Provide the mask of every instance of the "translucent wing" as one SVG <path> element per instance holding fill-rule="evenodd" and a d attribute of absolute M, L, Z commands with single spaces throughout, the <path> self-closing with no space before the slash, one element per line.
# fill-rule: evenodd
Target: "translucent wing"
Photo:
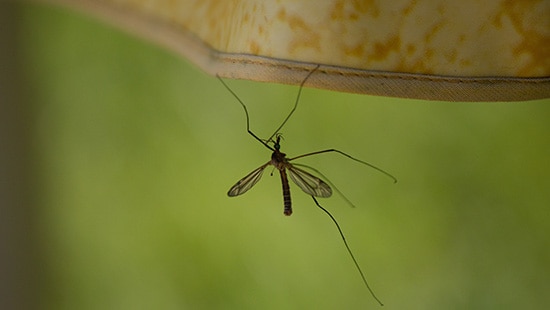
<path fill-rule="evenodd" d="M 254 186 L 261 178 L 262 175 L 265 168 L 269 163 L 266 163 L 253 171 L 237 182 L 228 192 L 228 196 L 232 197 L 240 195 L 244 193 Z"/>
<path fill-rule="evenodd" d="M 327 184 L 319 178 L 305 171 L 294 166 L 289 165 L 288 169 L 290 177 L 304 192 L 310 195 L 320 197 L 330 197 L 332 194 L 332 190 L 328 184 Z"/>

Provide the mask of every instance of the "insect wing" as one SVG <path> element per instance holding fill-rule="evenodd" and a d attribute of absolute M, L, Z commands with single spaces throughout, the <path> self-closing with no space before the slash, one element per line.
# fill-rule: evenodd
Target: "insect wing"
<path fill-rule="evenodd" d="M 228 192 L 228 196 L 232 197 L 240 195 L 246 192 L 256 184 L 260 180 L 264 170 L 268 163 L 266 163 L 253 171 L 237 182 Z"/>
<path fill-rule="evenodd" d="M 290 177 L 293 181 L 296 184 L 306 193 L 313 196 L 320 197 L 330 197 L 332 194 L 332 190 L 328 184 L 327 184 L 319 178 L 303 170 L 293 166 L 289 166 L 288 169 Z"/>

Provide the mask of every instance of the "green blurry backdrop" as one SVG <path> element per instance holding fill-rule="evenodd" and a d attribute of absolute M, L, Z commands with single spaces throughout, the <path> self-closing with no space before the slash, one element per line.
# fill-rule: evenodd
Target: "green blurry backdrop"
<path fill-rule="evenodd" d="M 19 10 L 21 52 L 32 106 L 33 156 L 37 206 L 36 223 L 40 251 L 37 300 L 44 309 L 353 309 L 378 307 L 362 283 L 331 220 L 315 206 L 310 198 L 291 183 L 295 214 L 284 217 L 279 176 L 266 172 L 261 182 L 243 196 L 228 198 L 225 193 L 236 181 L 269 159 L 271 153 L 246 133 L 243 110 L 219 82 L 177 56 L 82 15 L 50 7 L 25 5 Z M 548 100 L 517 103 L 442 103 L 356 95 L 305 88 L 298 111 L 283 129 L 282 150 L 290 156 L 335 147 L 372 163 L 397 176 L 397 184 L 377 172 L 333 153 L 301 160 L 319 169 L 358 205 L 352 209 L 338 196 L 320 201 L 339 221 L 373 289 L 386 305 L 385 309 L 542 309 L 550 303 L 550 105 Z M 292 107 L 297 87 L 230 80 L 226 81 L 249 107 L 252 129 L 261 137 L 268 137 Z"/>

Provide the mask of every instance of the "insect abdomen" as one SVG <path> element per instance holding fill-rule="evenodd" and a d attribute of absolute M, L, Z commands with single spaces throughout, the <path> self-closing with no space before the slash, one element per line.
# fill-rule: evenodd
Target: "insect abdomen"
<path fill-rule="evenodd" d="M 283 193 L 284 207 L 284 215 L 289 216 L 292 214 L 291 198 L 290 194 L 290 190 L 286 172 L 285 170 L 279 170 L 280 172 L 282 184 Z"/>

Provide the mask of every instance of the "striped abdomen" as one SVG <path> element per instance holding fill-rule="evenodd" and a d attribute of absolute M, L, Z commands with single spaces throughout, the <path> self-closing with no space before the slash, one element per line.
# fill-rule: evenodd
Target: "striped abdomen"
<path fill-rule="evenodd" d="M 287 176 L 285 168 L 278 171 L 280 171 L 282 186 L 283 193 L 284 207 L 284 215 L 289 216 L 292 214 L 291 198 L 290 194 L 290 190 Z"/>

